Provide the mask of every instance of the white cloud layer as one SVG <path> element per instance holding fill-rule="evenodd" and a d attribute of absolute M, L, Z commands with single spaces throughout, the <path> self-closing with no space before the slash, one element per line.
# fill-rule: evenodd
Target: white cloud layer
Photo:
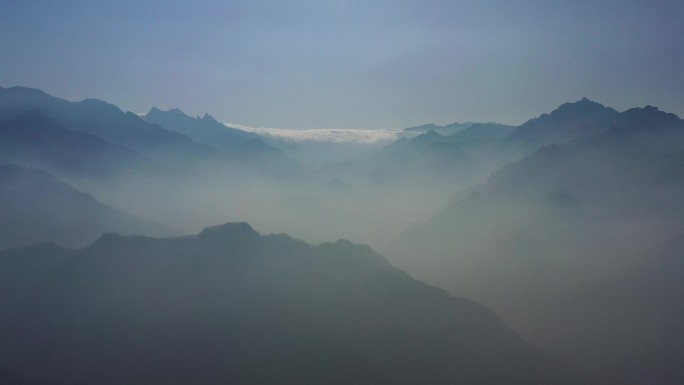
<path fill-rule="evenodd" d="M 415 134 L 397 129 L 372 130 L 350 129 L 306 129 L 300 130 L 269 128 L 260 127 L 256 128 L 233 123 L 223 123 L 227 126 L 253 132 L 265 137 L 269 137 L 281 140 L 295 142 L 321 142 L 344 143 L 360 143 L 365 144 L 388 143 L 393 141 L 401 137 Z"/>

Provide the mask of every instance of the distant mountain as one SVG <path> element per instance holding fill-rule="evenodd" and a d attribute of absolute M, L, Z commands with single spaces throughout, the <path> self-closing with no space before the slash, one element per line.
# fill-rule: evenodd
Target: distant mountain
<path fill-rule="evenodd" d="M 448 136 L 449 142 L 460 145 L 472 146 L 479 143 L 494 140 L 498 140 L 508 136 L 516 129 L 516 126 L 504 125 L 496 123 L 471 123 L 468 128 Z"/>
<path fill-rule="evenodd" d="M 469 173 L 475 165 L 471 158 L 457 145 L 450 142 L 448 138 L 434 131 L 430 131 L 417 137 L 401 139 L 382 150 L 369 161 L 371 171 L 369 177 L 371 184 L 383 186 L 396 186 L 404 183 L 429 182 L 441 179 L 446 180 L 455 179 Z"/>
<path fill-rule="evenodd" d="M 571 254 L 597 252 L 597 247 L 617 247 L 632 252 L 664 240 L 684 224 L 684 200 L 679 194 L 684 188 L 684 155 L 652 152 L 639 145 L 622 130 L 617 128 L 595 137 L 579 139 L 568 144 L 546 146 L 525 159 L 500 169 L 475 193 L 451 205 L 437 217 L 422 225 L 416 225 L 400 240 L 397 250 L 405 249 L 407 258 L 426 250 L 443 250 L 440 261 L 457 265 L 467 260 L 480 267 L 486 276 L 489 263 L 519 264 L 524 267 L 533 255 L 544 259 L 562 249 Z M 466 284 L 466 280 L 459 280 L 447 270 L 437 269 L 453 284 Z M 510 268 L 508 273 L 525 272 L 527 268 Z M 554 272 L 572 274 L 568 266 Z M 555 259 L 557 263 L 576 262 L 571 259 Z M 537 266 L 553 268 L 542 259 Z M 648 223 L 652 223 L 648 232 L 640 231 Z M 520 260 L 511 256 L 520 252 Z M 487 286 L 486 280 L 480 280 L 480 285 Z M 586 266 L 580 263 L 575 266 L 582 269 Z M 613 228 L 612 224 L 620 224 L 621 228 Z M 426 268 L 431 264 L 420 261 Z M 625 255 L 614 251 L 611 255 Z"/>
<path fill-rule="evenodd" d="M 13 163 L 41 168 L 57 174 L 100 179 L 107 179 L 122 174 L 140 173 L 147 174 L 151 173 L 160 174 L 164 172 L 163 168 L 142 157 L 138 152 L 122 146 L 107 142 L 94 135 L 67 129 L 59 125 L 37 110 L 31 110 L 17 115 L 7 120 L 0 120 L 0 162 Z"/>
<path fill-rule="evenodd" d="M 608 130 L 619 114 L 616 110 L 584 98 L 582 100 L 572 103 L 565 103 L 549 114 L 544 114 L 539 117 L 529 120 L 516 129 L 507 139 L 518 143 L 522 142 L 529 146 L 539 147 L 549 144 L 561 144 L 580 137 L 596 135 Z"/>
<path fill-rule="evenodd" d="M 385 147 L 365 159 L 356 160 L 329 165 L 321 169 L 317 174 L 323 177 L 334 177 L 361 185 L 368 185 L 373 187 L 390 188 L 425 186 L 435 190 L 453 191 L 467 188 L 476 183 L 483 182 L 489 174 L 500 165 L 496 145 L 500 139 L 511 133 L 516 127 L 490 123 L 467 123 L 468 127 L 450 135 L 444 135 L 432 129 L 415 137 L 404 137 Z"/>
<path fill-rule="evenodd" d="M 647 106 L 643 108 L 633 108 L 621 113 L 614 123 L 614 126 L 620 128 L 637 142 L 654 151 L 675 152 L 680 152 L 684 151 L 684 121 L 674 114 L 661 111 L 657 107 Z"/>
<path fill-rule="evenodd" d="M 418 126 L 403 129 L 403 131 L 409 132 L 422 133 L 426 133 L 430 131 L 433 131 L 441 135 L 446 136 L 459 132 L 468 128 L 475 123 L 468 122 L 466 123 L 453 123 L 441 126 L 433 124 L 426 124 Z"/>
<path fill-rule="evenodd" d="M 545 146 L 530 156 L 495 173 L 483 187 L 445 209 L 441 214 L 423 224 L 413 226 L 397 242 L 389 254 L 397 265 L 419 278 L 490 305 L 526 337 L 542 345 L 556 334 L 543 320 L 548 309 L 557 308 L 552 304 L 586 281 L 606 281 L 634 267 L 638 260 L 634 256 L 684 231 L 684 154 L 654 152 L 640 145 L 624 129 L 614 128 L 598 136 L 578 139 L 567 144 Z M 543 345 L 554 352 L 567 358 L 566 344 Z M 652 379 L 668 375 L 651 372 Z M 581 358 L 583 353 L 578 350 L 575 358 Z M 568 309 L 576 309 L 576 304 L 568 305 Z"/>
<path fill-rule="evenodd" d="M 414 280 L 367 247 L 344 241 L 312 246 L 284 235 L 261 236 L 245 223 L 234 223 L 206 229 L 196 236 L 161 239 L 108 234 L 87 248 L 64 255 L 63 250 L 52 247 L 36 247 L 0 253 L 0 265 L 10 270 L 3 270 L 1 286 L 5 293 L 21 298 L 21 306 L 7 308 L 10 315 L 7 327 L 0 329 L 0 365 L 16 373 L 26 373 L 55 380 L 98 384 L 189 384 L 256 384 L 417 384 L 504 384 L 586 384 L 536 349 L 524 343 L 489 310 L 470 301 L 451 297 L 441 290 Z M 15 270 L 22 280 L 11 279 Z"/>
<path fill-rule="evenodd" d="M 523 145 L 534 151 L 543 145 L 567 143 L 573 139 L 601 134 L 612 128 L 621 128 L 638 143 L 654 151 L 684 151 L 684 121 L 674 114 L 661 111 L 655 107 L 633 108 L 620 113 L 610 108 L 584 98 L 577 102 L 564 104 L 549 114 L 544 114 L 539 117 L 528 121 L 516 129 L 505 141 L 510 145 Z"/>
<path fill-rule="evenodd" d="M 116 231 L 127 233 L 140 233 L 154 235 L 168 235 L 172 231 L 156 223 L 146 221 L 127 213 L 102 204 L 89 195 L 73 188 L 50 175 L 37 169 L 8 164 L 0 165 L 0 230 L 0 249 L 25 245 L 45 241 L 52 241 L 71 246 L 83 246 L 98 238 L 102 233 Z"/>
<path fill-rule="evenodd" d="M 231 151 L 238 147 L 247 140 L 256 139 L 261 139 L 257 134 L 225 126 L 217 121 L 209 114 L 205 114 L 202 118 L 198 117 L 193 118 L 186 115 L 179 109 L 172 109 L 168 111 L 163 111 L 153 107 L 143 118 L 147 121 L 165 128 L 168 130 L 180 133 L 189 137 L 198 142 Z"/>
<path fill-rule="evenodd" d="M 280 150 L 265 143 L 257 134 L 225 126 L 206 113 L 202 118 L 197 117 L 193 118 L 186 115 L 179 109 L 174 109 L 167 111 L 162 111 L 154 107 L 144 116 L 144 119 L 172 131 L 181 133 L 200 143 L 220 148 L 228 152 L 248 167 L 255 167 L 259 170 L 277 174 L 293 175 L 302 173 L 301 166 L 287 156 Z"/>
<path fill-rule="evenodd" d="M 125 113 L 114 105 L 95 99 L 88 99 L 78 102 L 71 102 L 51 96 L 39 90 L 21 87 L 13 87 L 0 91 L 0 118 L 6 120 L 28 111 L 39 110 L 56 123 L 68 129 L 82 132 L 97 136 L 106 141 L 128 147 L 167 165 L 182 168 L 198 161 L 215 160 L 221 157 L 220 152 L 212 147 L 196 143 L 186 136 L 147 122 L 131 112 Z"/>

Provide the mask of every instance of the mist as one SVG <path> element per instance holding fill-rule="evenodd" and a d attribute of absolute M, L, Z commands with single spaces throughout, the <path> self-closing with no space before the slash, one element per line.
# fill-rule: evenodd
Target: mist
<path fill-rule="evenodd" d="M 429 374 L 436 384 L 474 378 L 476 383 L 498 383 L 511 376 L 525 383 L 576 383 L 637 384 L 653 378 L 664 384 L 675 384 L 684 377 L 678 365 L 657 361 L 660 356 L 676 357 L 683 352 L 681 322 L 681 241 L 684 231 L 684 120 L 651 106 L 620 111 L 586 99 L 565 103 L 518 126 L 493 123 L 460 123 L 357 132 L 352 130 L 292 131 L 241 129 L 219 122 L 210 115 L 190 117 L 178 109 L 135 115 L 98 100 L 70 102 L 33 89 L 18 87 L 0 90 L 0 204 L 3 211 L 0 262 L 6 272 L 1 281 L 8 313 L 0 321 L 8 348 L 0 349 L 0 368 L 27 380 L 47 379 L 71 383 L 246 382 L 276 383 L 279 379 L 380 383 L 415 383 Z M 158 357 L 123 375 L 119 369 L 142 361 L 147 351 Z M 100 369 L 78 370 L 81 359 Z M 418 370 L 403 370 L 417 360 L 423 360 Z M 355 367 L 351 378 L 334 374 Z M 275 365 L 279 368 L 271 375 L 262 368 Z M 118 353 L 129 349 L 135 353 L 127 358 Z M 468 363 L 451 370 L 454 360 Z M 41 353 L 42 343 L 55 347 Z"/>

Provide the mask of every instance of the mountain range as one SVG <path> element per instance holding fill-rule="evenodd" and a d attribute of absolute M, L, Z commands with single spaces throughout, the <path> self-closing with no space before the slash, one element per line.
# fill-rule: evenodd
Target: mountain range
<path fill-rule="evenodd" d="M 527 338 L 561 357 L 581 373 L 593 373 L 597 382 L 612 384 L 626 383 L 628 367 L 637 363 L 643 335 L 631 334 L 603 333 L 613 327 L 618 331 L 623 321 L 615 319 L 612 326 L 590 320 L 608 320 L 606 316 L 627 302 L 634 305 L 631 321 L 633 330 L 646 331 L 650 322 L 665 322 L 669 316 L 649 315 L 649 306 L 636 305 L 646 285 L 634 290 L 611 291 L 612 297 L 600 306 L 591 306 L 598 294 L 574 294 L 591 281 L 597 293 L 610 281 L 634 288 L 635 277 L 650 250 L 679 236 L 684 230 L 684 153 L 671 151 L 672 147 L 645 134 L 669 131 L 673 138 L 682 138 L 684 130 L 676 131 L 678 126 L 660 127 L 657 118 L 666 114 L 645 108 L 619 114 L 625 123 L 628 116 L 643 124 L 628 124 L 591 136 L 582 136 L 569 142 L 543 146 L 532 154 L 495 172 L 484 185 L 452 203 L 438 215 L 422 224 L 415 225 L 402 235 L 388 254 L 397 265 L 419 278 L 490 305 Z M 654 365 L 647 369 L 641 366 L 630 381 L 660 378 L 659 383 L 677 384 L 678 370 L 675 366 Z M 659 292 L 674 313 L 683 308 L 675 294 Z M 609 354 L 591 354 L 587 352 L 619 352 L 627 345 L 630 353 L 609 358 Z M 576 314 L 587 321 L 577 328 Z M 580 344 L 569 336 L 585 335 Z M 656 349 L 658 344 L 649 339 L 648 349 Z M 653 259 L 652 264 L 667 263 L 668 259 Z"/>
<path fill-rule="evenodd" d="M 682 289 L 678 282 L 684 221 L 684 120 L 651 106 L 619 111 L 584 98 L 516 126 L 487 123 L 427 125 L 389 132 L 399 139 L 383 147 L 379 142 L 357 144 L 264 137 L 224 125 L 209 115 L 191 118 L 178 109 L 136 115 L 94 98 L 72 103 L 30 88 L 0 88 L 0 251 L 0 283 L 2 312 L 0 319 L 0 383 L 268 383 L 272 382 L 317 383 L 586 383 L 570 370 L 603 384 L 682 383 L 677 357 L 681 356 Z M 245 223 L 208 228 L 198 235 L 173 238 L 147 238 L 188 233 L 225 220 L 248 222 L 268 232 L 293 234 L 311 244 L 282 235 L 261 236 Z M 348 242 L 324 243 L 339 237 L 370 244 L 406 273 L 458 297 L 414 280 L 371 250 Z M 485 308 L 462 297 L 490 306 L 512 330 Z M 560 361 L 523 342 L 513 330 Z"/>
<path fill-rule="evenodd" d="M 244 168 L 267 169 L 272 168 L 278 176 L 284 172 L 285 166 L 295 169 L 296 163 L 286 157 L 278 150 L 267 145 L 253 134 L 223 126 L 208 115 L 203 119 L 195 120 L 186 116 L 178 110 L 165 113 L 155 109 L 151 115 L 171 127 L 169 129 L 145 120 L 136 114 L 122 111 L 114 105 L 95 99 L 87 99 L 77 102 L 72 102 L 49 95 L 40 90 L 21 87 L 12 87 L 0 90 L 0 120 L 12 121 L 18 119 L 25 119 L 26 114 L 36 114 L 37 110 L 47 118 L 42 122 L 34 119 L 30 125 L 33 130 L 50 129 L 41 127 L 42 123 L 52 126 L 60 126 L 72 132 L 78 132 L 91 135 L 113 146 L 124 147 L 144 157 L 149 161 L 180 172 L 207 172 L 207 170 L 227 170 L 234 173 Z M 230 152 L 227 143 L 231 137 L 247 140 L 245 144 L 235 145 Z M 192 132 L 197 141 L 183 133 Z"/>
<path fill-rule="evenodd" d="M 160 126 L 171 131 L 180 133 L 189 137 L 198 143 L 216 147 L 229 153 L 237 159 L 243 166 L 255 168 L 260 171 L 267 171 L 269 175 L 286 176 L 294 176 L 303 173 L 302 166 L 292 159 L 288 158 L 281 150 L 267 144 L 257 134 L 230 127 L 218 122 L 210 114 L 205 114 L 202 118 L 198 117 L 193 118 L 186 115 L 179 109 L 173 109 L 165 112 L 154 107 L 143 117 L 147 121 Z"/>

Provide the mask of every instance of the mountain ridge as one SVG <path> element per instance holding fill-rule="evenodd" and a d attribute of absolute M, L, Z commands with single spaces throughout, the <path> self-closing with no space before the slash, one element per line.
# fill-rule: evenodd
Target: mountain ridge
<path fill-rule="evenodd" d="M 0 365 L 19 373 L 31 373 L 57 381 L 101 384 L 186 383 L 196 381 L 203 383 L 309 383 L 410 384 L 425 381 L 443 385 L 461 379 L 473 384 L 495 384 L 504 379 L 533 384 L 587 384 L 540 351 L 524 343 L 487 308 L 468 300 L 450 297 L 442 290 L 414 280 L 368 248 L 344 240 L 315 246 L 281 235 L 260 235 L 246 223 L 231 223 L 207 228 L 195 236 L 158 238 L 106 235 L 91 246 L 75 251 L 40 279 L 36 286 L 24 294 L 21 309 L 9 308 L 10 322 L 0 350 Z M 13 251 L 27 262 L 41 256 L 28 249 Z M 6 255 L 0 252 L 0 265 Z M 143 367 L 134 363 L 144 359 Z"/>

